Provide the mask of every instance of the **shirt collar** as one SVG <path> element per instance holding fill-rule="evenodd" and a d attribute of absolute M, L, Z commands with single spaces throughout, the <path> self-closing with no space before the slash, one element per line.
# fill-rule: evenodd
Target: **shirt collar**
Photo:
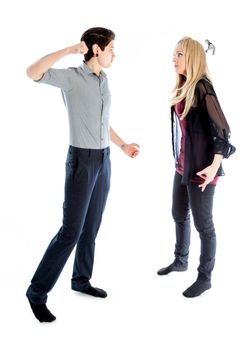
<path fill-rule="evenodd" d="M 85 74 L 90 75 L 95 75 L 95 73 L 89 68 L 87 64 L 83 61 L 80 66 L 81 67 Z M 105 78 L 106 76 L 106 75 L 102 70 L 100 73 L 100 77 Z"/>

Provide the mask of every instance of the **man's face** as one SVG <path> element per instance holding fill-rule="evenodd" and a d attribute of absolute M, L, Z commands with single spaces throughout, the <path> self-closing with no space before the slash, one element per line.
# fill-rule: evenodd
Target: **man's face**
<path fill-rule="evenodd" d="M 104 68 L 106 68 L 110 67 L 115 57 L 114 50 L 113 52 L 114 46 L 114 40 L 113 40 L 105 47 L 104 51 L 100 50 L 99 51 L 98 61 L 100 65 Z"/>

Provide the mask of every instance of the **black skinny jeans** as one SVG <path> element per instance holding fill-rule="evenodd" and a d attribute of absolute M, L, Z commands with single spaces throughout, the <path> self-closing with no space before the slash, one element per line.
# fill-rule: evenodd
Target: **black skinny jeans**
<path fill-rule="evenodd" d="M 188 262 L 189 251 L 191 231 L 190 226 L 190 208 L 191 210 L 195 227 L 199 233 L 201 244 L 200 263 L 198 268 L 199 276 L 204 279 L 209 280 L 211 279 L 211 274 L 215 264 L 216 244 L 216 237 L 212 214 L 215 185 L 208 185 L 203 193 L 196 183 L 191 183 L 188 185 L 181 184 L 182 176 L 176 172 L 174 177 L 173 194 L 172 215 L 174 219 L 176 228 L 175 260 L 175 264 L 187 266 Z"/>

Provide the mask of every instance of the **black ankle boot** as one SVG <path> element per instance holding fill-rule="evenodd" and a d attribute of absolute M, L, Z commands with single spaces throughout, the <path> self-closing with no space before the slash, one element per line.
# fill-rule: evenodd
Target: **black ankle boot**
<path fill-rule="evenodd" d="M 200 273 L 196 281 L 187 289 L 183 292 L 183 295 L 188 298 L 191 298 L 199 296 L 207 290 L 211 288 L 211 282 L 210 278 L 204 278 Z"/>

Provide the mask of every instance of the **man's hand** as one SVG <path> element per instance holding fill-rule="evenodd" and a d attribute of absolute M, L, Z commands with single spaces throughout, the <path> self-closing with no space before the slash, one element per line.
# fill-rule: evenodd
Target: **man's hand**
<path fill-rule="evenodd" d="M 87 53 L 88 52 L 88 48 L 85 43 L 86 42 L 82 41 L 81 42 L 77 44 L 72 46 L 69 48 L 70 52 L 70 53 L 75 54 L 83 54 L 83 55 Z"/>
<path fill-rule="evenodd" d="M 140 151 L 140 147 L 139 145 L 135 143 L 127 144 L 126 143 L 122 145 L 121 148 L 125 154 L 132 158 L 134 158 L 138 155 Z"/>

